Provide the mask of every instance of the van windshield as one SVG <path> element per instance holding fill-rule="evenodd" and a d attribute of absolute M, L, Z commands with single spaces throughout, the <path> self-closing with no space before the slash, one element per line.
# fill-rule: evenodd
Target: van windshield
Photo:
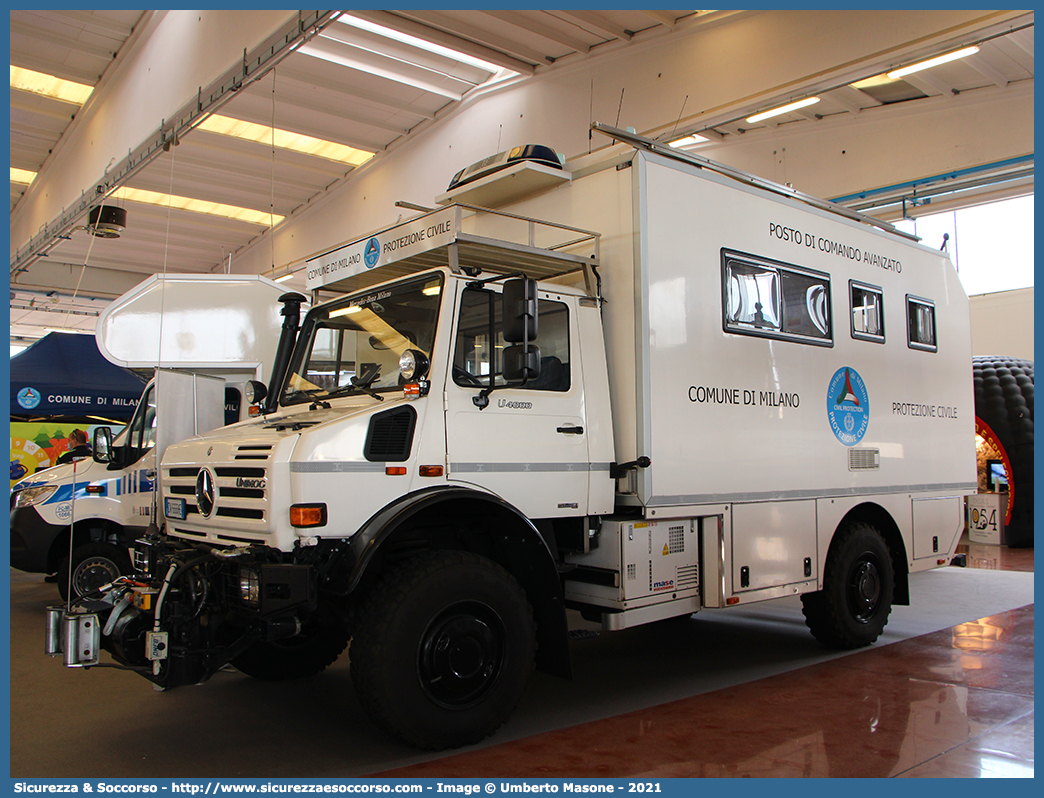
<path fill-rule="evenodd" d="M 281 404 L 288 405 L 362 393 L 401 390 L 399 357 L 407 349 L 418 350 L 431 359 L 443 283 L 441 273 L 388 286 L 314 308 L 306 317 L 283 389 Z"/>

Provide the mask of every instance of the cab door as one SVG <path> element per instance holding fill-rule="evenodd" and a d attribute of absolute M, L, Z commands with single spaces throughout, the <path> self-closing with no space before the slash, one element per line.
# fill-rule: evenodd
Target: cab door
<path fill-rule="evenodd" d="M 477 288 L 462 289 L 456 322 L 452 366 L 446 392 L 448 481 L 474 485 L 491 491 L 534 519 L 587 514 L 590 467 L 576 316 L 576 297 L 538 292 L 538 326 L 534 344 L 540 349 L 540 375 L 522 387 L 506 387 L 502 376 L 504 347 L 499 284 Z M 488 395 L 489 403 L 481 410 L 473 399 L 489 386 L 491 372 L 495 389 Z"/>

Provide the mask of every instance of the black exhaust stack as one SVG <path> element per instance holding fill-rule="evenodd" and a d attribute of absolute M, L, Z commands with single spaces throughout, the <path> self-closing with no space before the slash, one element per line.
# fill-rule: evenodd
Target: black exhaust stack
<path fill-rule="evenodd" d="M 264 409 L 265 414 L 274 412 L 277 406 L 279 393 L 287 371 L 299 328 L 301 303 L 307 301 L 305 296 L 295 292 L 283 294 L 278 301 L 284 305 L 281 314 L 284 318 L 276 353 Z"/>

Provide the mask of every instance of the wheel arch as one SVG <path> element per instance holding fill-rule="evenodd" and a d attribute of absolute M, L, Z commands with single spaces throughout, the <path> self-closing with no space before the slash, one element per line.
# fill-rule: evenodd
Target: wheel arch
<path fill-rule="evenodd" d="M 905 543 L 899 527 L 890 513 L 882 506 L 873 502 L 865 502 L 850 509 L 840 521 L 831 538 L 831 549 L 838 538 L 838 531 L 853 523 L 864 522 L 874 527 L 882 536 L 891 554 L 894 576 L 894 586 L 893 605 L 910 605 L 909 586 L 909 562 Z"/>
<path fill-rule="evenodd" d="M 349 545 L 354 556 L 347 582 L 348 592 L 364 591 L 386 570 L 417 551 L 427 549 L 459 549 L 482 555 L 504 567 L 522 586 L 533 609 L 537 630 L 536 666 L 539 670 L 567 678 L 572 677 L 563 591 L 552 546 L 521 511 L 497 496 L 468 488 L 439 486 L 403 496 L 374 515 L 352 538 Z"/>
<path fill-rule="evenodd" d="M 124 545 L 124 527 L 109 519 L 96 517 L 83 519 L 65 527 L 56 535 L 49 548 L 47 558 L 48 573 L 56 572 L 65 558 L 70 554 L 70 532 L 73 536 L 73 549 L 92 542 L 112 543 L 119 546 Z"/>

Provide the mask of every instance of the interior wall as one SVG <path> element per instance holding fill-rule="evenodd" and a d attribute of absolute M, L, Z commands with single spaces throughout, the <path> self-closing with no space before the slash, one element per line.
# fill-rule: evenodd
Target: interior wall
<path fill-rule="evenodd" d="M 970 296 L 970 306 L 973 356 L 1004 356 L 1030 360 L 1034 360 L 1034 288 L 1016 290 Z"/>
<path fill-rule="evenodd" d="M 87 101 L 51 156 L 11 216 L 10 241 L 12 253 L 101 179 L 109 166 L 120 161 L 161 127 L 162 122 L 195 98 L 199 87 L 209 85 L 242 59 L 243 51 L 255 48 L 293 14 L 288 11 L 171 10 L 155 12 L 143 24 L 146 29 L 133 33 L 126 50 L 104 76 L 99 94 L 103 94 L 103 102 Z"/>
<path fill-rule="evenodd" d="M 232 271 L 258 273 L 277 268 L 397 221 L 403 212 L 393 206 L 396 199 L 431 206 L 457 170 L 493 153 L 521 143 L 546 143 L 569 157 L 609 144 L 600 133 L 588 138 L 591 120 L 647 131 L 668 128 L 680 117 L 702 116 L 737 102 L 778 95 L 782 90 L 895 61 L 926 42 L 953 35 L 988 11 L 863 11 L 841 12 L 767 11 L 731 19 L 727 23 L 622 48 L 617 53 L 550 69 L 533 78 L 476 94 L 396 149 L 381 154 L 314 205 L 283 221 L 274 231 L 275 241 L 256 242 L 233 256 Z M 746 137 L 731 137 L 701 153 L 819 196 L 834 196 L 1032 151 L 1032 88 L 1022 92 L 973 92 L 903 108 L 894 106 L 847 116 L 846 120 L 796 123 Z M 983 113 L 995 123 L 981 125 Z"/>

